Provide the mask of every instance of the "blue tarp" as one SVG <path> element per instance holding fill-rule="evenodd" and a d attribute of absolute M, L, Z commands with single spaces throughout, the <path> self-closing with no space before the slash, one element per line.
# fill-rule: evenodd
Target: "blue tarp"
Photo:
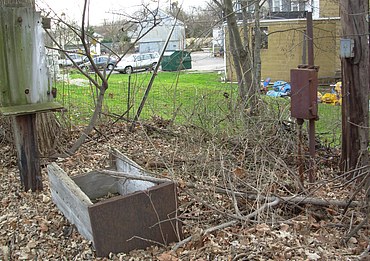
<path fill-rule="evenodd" d="M 291 88 L 290 84 L 284 81 L 275 81 L 273 86 L 273 90 L 268 91 L 266 94 L 268 96 L 275 97 L 288 96 L 290 93 L 291 92 Z"/>

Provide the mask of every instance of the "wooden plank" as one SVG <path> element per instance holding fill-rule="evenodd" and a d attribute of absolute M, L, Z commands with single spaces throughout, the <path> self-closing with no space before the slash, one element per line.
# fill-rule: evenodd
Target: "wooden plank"
<path fill-rule="evenodd" d="M 34 114 L 29 115 L 17 116 L 13 118 L 12 123 L 13 132 L 17 153 L 18 166 L 19 168 L 21 183 L 25 191 L 31 190 L 34 191 L 41 191 L 43 188 L 39 153 L 37 144 L 36 125 L 36 115 Z"/>
<path fill-rule="evenodd" d="M 66 203 L 66 197 L 61 197 L 59 193 L 52 189 L 51 194 L 53 202 L 57 205 L 58 209 L 60 210 L 70 223 L 75 225 L 78 231 L 84 238 L 88 240 L 93 241 L 93 237 L 90 220 L 89 216 L 87 214 L 87 209 L 85 210 L 80 211 L 76 212 L 70 207 L 70 204 Z M 70 200 L 67 201 L 70 202 Z"/>
<path fill-rule="evenodd" d="M 48 72 L 46 61 L 44 38 L 42 37 L 43 31 L 40 12 L 36 12 L 33 0 L 15 1 L 6 1 L 2 0 L 0 3 L 0 91 L 0 106 L 2 107 L 50 102 L 53 100 L 52 91 L 52 87 L 49 81 Z"/>
<path fill-rule="evenodd" d="M 112 153 L 115 166 L 114 166 L 118 171 L 128 173 L 135 175 L 149 176 L 145 169 L 135 162 L 119 151 L 115 149 L 110 153 Z M 145 190 L 157 184 L 147 181 L 133 180 L 122 178 L 119 182 L 119 193 L 122 195 L 126 195 L 138 191 Z"/>
<path fill-rule="evenodd" d="M 72 177 L 72 179 L 80 188 L 91 200 L 105 196 L 109 193 L 117 193 L 119 192 L 117 187 L 118 183 L 118 178 L 103 174 L 97 171 L 92 171 L 87 173 Z"/>
<path fill-rule="evenodd" d="M 170 179 L 158 178 L 146 175 L 137 175 L 129 173 L 119 171 L 107 170 L 102 170 L 98 172 L 104 174 L 119 178 L 127 178 L 132 180 L 132 179 L 136 180 L 149 181 L 154 183 L 157 184 L 171 181 Z"/>
<path fill-rule="evenodd" d="M 149 246 L 156 244 L 168 244 L 174 241 L 178 241 L 182 238 L 181 229 L 181 223 L 177 222 L 176 215 L 177 208 L 176 187 L 174 183 L 169 182 L 150 188 L 149 190 L 137 192 L 126 196 L 120 196 L 106 200 L 89 207 L 89 211 L 94 239 L 94 245 L 98 256 L 107 256 L 109 253 L 128 252 L 134 249 L 144 249 Z"/>
<path fill-rule="evenodd" d="M 46 102 L 44 103 L 39 103 L 23 105 L 13 106 L 4 107 L 0 107 L 0 114 L 4 115 L 5 116 L 19 115 L 23 115 L 40 112 L 44 112 L 52 110 L 64 109 L 62 105 L 56 102 Z"/>
<path fill-rule="evenodd" d="M 35 0 L 0 0 L 0 7 L 0 107 L 7 107 L 0 110 L 3 115 L 13 115 L 13 132 L 17 149 L 18 163 L 22 185 L 27 192 L 30 188 L 33 192 L 42 190 L 42 182 L 35 124 L 35 112 L 40 111 L 45 111 L 51 104 L 40 105 L 39 103 L 46 102 L 51 102 L 53 98 L 51 92 L 53 87 L 49 83 L 48 70 L 45 58 L 45 47 L 40 12 L 35 12 Z M 36 104 L 31 107 L 21 107 L 27 104 Z"/>
<path fill-rule="evenodd" d="M 134 161 L 129 158 L 116 149 L 113 149 L 111 153 L 113 156 L 113 164 L 117 171 L 120 171 L 132 174 L 140 175 L 143 174 L 147 174 L 147 173 L 143 167 L 142 167 Z"/>
<path fill-rule="evenodd" d="M 52 192 L 52 197 L 53 201 L 62 212 L 67 219 L 73 224 L 75 224 L 78 230 L 83 236 L 89 240 L 93 240 L 91 226 L 88 211 L 89 206 L 93 205 L 91 201 L 87 196 L 76 184 L 56 163 L 53 163 L 49 165 L 48 164 L 47 169 L 50 182 L 50 188 Z"/>
<path fill-rule="evenodd" d="M 122 179 L 118 181 L 118 190 L 121 195 L 127 195 L 134 192 L 146 190 L 156 185 L 156 184 L 151 182 L 138 180 Z"/>

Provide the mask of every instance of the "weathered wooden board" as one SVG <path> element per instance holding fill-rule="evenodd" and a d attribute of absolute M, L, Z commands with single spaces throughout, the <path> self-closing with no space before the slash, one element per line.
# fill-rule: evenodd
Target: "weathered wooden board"
<path fill-rule="evenodd" d="M 167 244 L 174 241 L 178 241 L 182 237 L 181 230 L 181 223 L 176 220 L 177 200 L 176 191 L 176 187 L 173 181 L 152 187 L 145 191 L 141 191 L 128 195 L 115 197 L 102 202 L 97 203 L 89 207 L 89 212 L 94 240 L 94 245 L 98 256 L 106 256 L 111 252 L 115 253 L 120 252 L 128 252 L 134 249 L 143 249 L 154 244 Z"/>
<path fill-rule="evenodd" d="M 113 154 L 115 159 L 114 162 L 117 171 L 121 171 L 126 173 L 130 173 L 132 174 L 148 176 L 147 171 L 139 165 L 117 150 L 113 150 L 112 154 Z M 145 190 L 157 184 L 150 182 L 146 181 L 132 180 L 123 178 L 118 182 L 120 183 L 119 190 L 120 195 L 126 195 L 138 191 Z"/>
<path fill-rule="evenodd" d="M 0 107 L 3 107 L 50 102 L 53 98 L 51 94 L 51 85 L 49 81 L 48 72 L 45 56 L 45 47 L 40 12 L 35 12 L 35 6 L 29 1 L 23 1 L 22 5 L 14 5 L 16 1 L 0 1 L 0 93 Z"/>
<path fill-rule="evenodd" d="M 86 195 L 66 173 L 65 173 L 57 164 L 53 163 L 47 166 L 48 174 L 50 183 L 50 187 L 53 201 L 71 223 L 75 224 L 78 230 L 85 238 L 89 240 L 93 240 L 92 232 L 91 227 L 90 220 L 88 212 L 88 207 L 93 204 L 89 198 Z"/>
<path fill-rule="evenodd" d="M 106 196 L 109 193 L 120 193 L 118 188 L 119 184 L 119 179 L 108 175 L 102 174 L 97 171 L 92 171 L 87 173 L 79 175 L 72 177 L 72 179 L 88 197 L 92 200 Z"/>
<path fill-rule="evenodd" d="M 51 82 L 49 78 L 48 69 L 46 62 L 45 47 L 43 35 L 44 31 L 41 25 L 41 13 L 35 10 L 35 0 L 0 0 L 0 7 L 0 108 L 0 115 L 13 116 L 13 128 L 14 140 L 17 148 L 18 164 L 22 183 L 24 190 L 41 191 L 43 188 L 39 161 L 38 144 L 35 125 L 35 112 L 42 112 L 62 108 L 61 105 L 53 102 L 53 90 Z"/>
<path fill-rule="evenodd" d="M 39 153 L 37 143 L 37 136 L 35 131 L 36 127 L 36 115 L 24 115 L 20 116 L 17 116 L 12 119 L 13 134 L 17 151 L 17 158 L 20 175 L 21 179 L 21 183 L 25 191 L 31 190 L 34 191 L 40 191 L 43 189 Z"/>
<path fill-rule="evenodd" d="M 43 103 L 39 103 L 23 105 L 16 106 L 0 107 L 0 114 L 5 115 L 3 116 L 22 115 L 31 114 L 40 112 L 44 112 L 52 110 L 64 109 L 62 105 L 56 102 L 45 102 Z"/>

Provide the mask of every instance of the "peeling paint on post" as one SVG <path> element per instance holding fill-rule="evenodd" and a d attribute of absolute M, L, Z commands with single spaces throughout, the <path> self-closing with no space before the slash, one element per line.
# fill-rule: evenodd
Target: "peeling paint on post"
<path fill-rule="evenodd" d="M 14 7 L 14 3 L 12 6 L 0 6 L 0 27 L 1 31 L 0 38 L 0 76 L 0 107 L 5 107 L 29 104 L 34 104 L 52 101 L 51 89 L 49 83 L 45 55 L 45 49 L 42 36 L 42 27 L 40 14 L 35 11 L 32 5 L 28 6 Z"/>
<path fill-rule="evenodd" d="M 49 79 L 45 56 L 45 48 L 42 35 L 43 31 L 40 13 L 35 11 L 35 0 L 0 0 L 0 113 L 7 116 L 12 116 L 14 140 L 16 144 L 21 182 L 25 191 L 31 190 L 38 191 L 42 190 L 42 186 L 36 130 L 36 113 L 62 107 L 52 101 L 51 87 Z"/>

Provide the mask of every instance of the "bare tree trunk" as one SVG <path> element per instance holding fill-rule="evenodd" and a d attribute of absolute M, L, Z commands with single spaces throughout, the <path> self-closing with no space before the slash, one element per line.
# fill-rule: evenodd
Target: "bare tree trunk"
<path fill-rule="evenodd" d="M 249 46 L 249 42 L 248 17 L 248 11 L 247 9 L 249 5 L 249 0 L 242 0 L 241 3 L 242 12 L 243 20 L 243 40 L 246 47 Z"/>
<path fill-rule="evenodd" d="M 255 1 L 255 23 L 254 32 L 255 36 L 254 41 L 254 57 L 253 61 L 254 69 L 254 76 L 255 84 L 258 88 L 260 86 L 261 78 L 261 53 L 260 55 L 261 45 L 262 39 L 261 39 L 260 18 L 260 8 L 259 1 Z"/>
<path fill-rule="evenodd" d="M 56 41 L 54 37 L 47 31 L 46 32 L 61 51 L 65 54 L 67 58 L 71 60 L 72 64 L 90 81 L 92 85 L 96 87 L 97 95 L 97 99 L 94 111 L 91 117 L 89 124 L 83 131 L 81 135 L 73 145 L 66 153 L 70 155 L 74 154 L 85 141 L 94 128 L 97 120 L 102 111 L 103 102 L 105 93 L 108 88 L 108 81 L 112 72 L 111 70 L 108 74 L 105 70 L 101 72 L 95 63 L 91 55 L 89 42 L 93 37 L 86 31 L 88 27 L 88 20 L 87 11 L 90 1 L 84 0 L 84 6 L 82 16 L 82 22 L 80 30 L 62 21 L 61 22 L 74 32 L 80 40 L 83 46 L 84 51 L 86 56 L 91 64 L 91 66 L 96 76 L 95 79 L 81 69 L 71 58 L 66 50 L 64 50 L 60 43 Z M 132 47 L 143 37 L 147 34 L 155 27 L 160 23 L 160 19 L 156 19 L 156 14 L 150 10 L 146 9 L 152 15 L 153 21 L 151 26 L 148 31 L 143 32 L 142 29 L 139 33 L 139 37 L 129 46 Z M 124 55 L 129 51 L 127 49 L 123 55 L 119 56 L 118 61 L 122 59 Z M 62 157 L 67 155 L 57 155 Z M 87 27 L 85 23 L 87 19 Z"/>
<path fill-rule="evenodd" d="M 239 96 L 241 100 L 244 107 L 250 107 L 251 110 L 254 111 L 257 101 L 256 97 L 257 89 L 252 79 L 252 69 L 250 56 L 248 54 L 248 48 L 244 45 L 242 40 L 231 0 L 225 0 L 223 7 L 227 22 L 228 27 L 230 47 L 230 51 L 232 55 L 238 82 L 239 90 Z"/>
<path fill-rule="evenodd" d="M 89 125 L 85 128 L 82 134 L 78 139 L 68 151 L 68 154 L 72 155 L 73 154 L 74 154 L 85 141 L 94 128 L 96 124 L 96 122 L 100 114 L 101 114 L 103 103 L 105 92 L 108 87 L 108 83 L 105 79 L 102 84 L 101 88 L 99 88 L 99 91 L 96 104 L 93 115 L 90 119 Z"/>
<path fill-rule="evenodd" d="M 57 144 L 57 140 L 59 136 L 60 127 L 54 113 L 41 113 L 37 115 L 36 120 L 36 124 L 38 141 L 38 145 L 41 157 L 46 157 L 55 153 L 55 149 Z"/>
<path fill-rule="evenodd" d="M 342 58 L 342 94 L 343 98 L 342 113 L 342 166 L 343 170 L 353 170 L 363 166 L 368 166 L 369 162 L 368 142 L 369 142 L 369 84 L 369 47 L 368 42 L 369 26 L 367 20 L 369 5 L 368 1 L 353 1 L 341 0 L 341 13 L 343 33 L 343 37 L 353 39 L 355 48 L 354 49 L 355 53 L 353 58 Z M 360 175 L 359 171 L 353 175 Z M 369 190 L 366 194 L 370 197 Z M 369 179 L 369 173 L 366 178 Z M 369 180 L 366 185 L 369 186 Z"/>

